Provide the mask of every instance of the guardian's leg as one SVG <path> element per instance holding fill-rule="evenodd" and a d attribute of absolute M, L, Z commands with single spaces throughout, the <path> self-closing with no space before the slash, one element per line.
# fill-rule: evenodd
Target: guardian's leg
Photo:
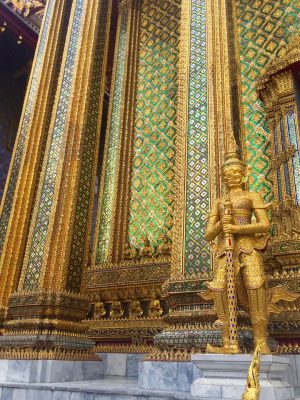
<path fill-rule="evenodd" d="M 267 342 L 268 336 L 268 311 L 266 293 L 266 279 L 261 256 L 257 251 L 253 250 L 251 254 L 243 254 L 242 260 L 241 260 L 244 265 L 242 269 L 244 282 L 247 289 L 247 293 L 249 305 L 251 320 L 253 326 L 254 342 L 256 346 L 262 354 L 270 354 L 271 352 Z"/>

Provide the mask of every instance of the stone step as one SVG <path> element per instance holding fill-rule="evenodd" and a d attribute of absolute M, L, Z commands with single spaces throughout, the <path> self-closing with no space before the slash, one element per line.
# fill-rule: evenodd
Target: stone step
<path fill-rule="evenodd" d="M 34 383 L 0 383 L 0 400 L 172 400 L 204 400 L 191 397 L 190 393 L 181 393 L 139 389 L 137 379 L 131 378 L 110 377 L 94 381 L 75 382 L 32 384 Z"/>
<path fill-rule="evenodd" d="M 192 397 L 189 393 L 155 390 L 147 390 L 139 388 L 137 379 L 131 378 L 110 377 L 98 380 L 79 382 L 41 383 L 37 384 L 29 383 L 0 383 L 0 400 L 222 400 L 219 398 L 206 398 Z M 298 396 L 295 400 L 300 400 Z"/>

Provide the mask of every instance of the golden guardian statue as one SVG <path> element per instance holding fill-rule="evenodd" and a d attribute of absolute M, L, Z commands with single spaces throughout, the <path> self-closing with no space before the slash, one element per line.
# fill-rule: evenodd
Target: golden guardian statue
<path fill-rule="evenodd" d="M 270 350 L 267 342 L 268 310 L 267 302 L 266 279 L 261 252 L 266 248 L 270 226 L 267 210 L 267 206 L 259 194 L 245 190 L 244 185 L 246 177 L 246 166 L 233 151 L 226 155 L 222 171 L 223 176 L 227 189 L 227 197 L 218 199 L 212 208 L 209 217 L 206 233 L 206 240 L 214 242 L 213 247 L 216 254 L 217 266 L 214 272 L 214 278 L 211 282 L 207 282 L 207 287 L 211 291 L 218 317 L 217 326 L 221 327 L 222 332 L 223 344 L 221 348 L 208 345 L 207 352 L 214 353 L 234 354 L 240 352 L 237 339 L 237 301 L 249 309 L 253 329 L 255 346 L 261 354 L 269 354 Z"/>

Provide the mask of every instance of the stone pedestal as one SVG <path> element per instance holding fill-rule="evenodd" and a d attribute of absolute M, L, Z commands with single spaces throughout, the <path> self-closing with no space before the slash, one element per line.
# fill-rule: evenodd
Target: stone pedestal
<path fill-rule="evenodd" d="M 100 361 L 71 361 L 49 360 L 0 360 L 0 385 L 7 382 L 11 383 L 15 382 L 20 383 L 51 383 L 76 381 L 93 380 L 103 378 L 103 363 Z"/>
<path fill-rule="evenodd" d="M 196 397 L 206 399 L 223 399 L 240 400 L 245 389 L 248 371 L 250 365 L 252 360 L 252 355 L 249 354 L 233 355 L 200 354 L 192 356 L 192 361 L 203 373 L 204 376 L 194 381 L 191 387 L 191 394 Z M 285 381 L 285 372 L 289 364 L 289 360 L 284 357 L 268 355 L 269 356 L 261 356 L 260 371 L 260 377 L 261 393 L 260 400 L 294 400 L 294 391 L 290 384 Z"/>

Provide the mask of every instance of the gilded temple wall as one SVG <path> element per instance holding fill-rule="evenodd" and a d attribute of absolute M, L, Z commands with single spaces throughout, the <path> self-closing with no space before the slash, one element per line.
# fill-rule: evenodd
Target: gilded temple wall
<path fill-rule="evenodd" d="M 292 35 L 299 32 L 300 26 L 299 18 L 300 8 L 299 0 L 264 1 L 258 0 L 239 0 L 236 2 L 237 8 L 237 20 L 240 54 L 240 60 L 243 110 L 245 127 L 245 148 L 247 162 L 252 168 L 250 185 L 252 190 L 261 192 L 266 200 L 271 200 L 273 196 L 272 187 L 272 179 L 270 171 L 271 163 L 271 144 L 269 136 L 269 129 L 265 109 L 259 98 L 256 89 L 256 82 L 263 72 L 266 66 L 278 57 Z"/>
<path fill-rule="evenodd" d="M 227 0 L 123 0 L 119 2 L 115 57 L 106 136 L 105 151 L 100 188 L 93 258 L 88 264 L 92 213 L 101 125 L 111 8 L 110 0 L 75 0 L 72 5 L 55 98 L 49 113 L 50 128 L 43 132 L 48 142 L 40 159 L 25 157 L 25 171 L 19 183 L 23 185 L 13 200 L 19 206 L 10 219 L 9 234 L 6 238 L 5 255 L 0 261 L 1 275 L 2 321 L 8 300 L 13 319 L 7 331 L 16 326 L 22 334 L 24 318 L 33 333 L 43 318 L 43 334 L 48 335 L 48 316 L 58 318 L 58 326 L 79 350 L 81 337 L 76 335 L 89 325 L 89 336 L 107 344 L 107 338 L 141 344 L 145 338 L 150 341 L 168 323 L 184 337 L 190 323 L 211 335 L 214 315 L 211 303 L 205 302 L 197 295 L 210 277 L 211 253 L 204 236 L 210 204 L 221 194 L 220 166 L 224 160 L 224 152 L 235 144 L 233 132 L 232 109 L 238 102 L 233 102 L 232 73 L 241 70 L 242 98 L 245 122 L 247 161 L 252 167 L 252 189 L 262 191 L 269 200 L 272 196 L 272 183 L 269 176 L 270 160 L 270 145 L 265 113 L 256 93 L 255 81 L 266 64 L 279 53 L 290 33 L 297 29 L 296 13 L 300 11 L 297 2 L 240 1 L 236 3 L 237 19 L 232 23 Z M 36 137 L 28 135 L 32 113 L 37 121 L 40 114 L 33 111 L 38 92 L 32 80 L 16 148 L 0 223 L 5 228 L 6 211 L 10 209 L 10 193 L 15 164 L 25 142 L 31 142 L 30 150 L 35 150 L 35 139 L 43 136 L 36 125 Z M 235 60 L 229 50 L 231 27 L 236 27 L 241 62 L 232 69 L 229 64 Z M 38 185 L 36 197 L 26 209 L 27 222 L 20 221 L 29 190 L 33 194 Z M 26 187 L 31 166 L 42 172 L 30 188 Z M 291 142 L 297 140 L 292 115 L 287 114 Z M 43 30 L 32 77 L 43 56 Z M 164 234 L 172 229 L 172 248 L 169 242 L 159 248 Z M 49 1 L 43 29 L 47 28 L 47 15 L 54 15 L 53 2 Z M 24 260 L 19 238 L 26 238 L 30 228 Z M 91 303 L 88 325 L 80 322 L 87 314 Z M 150 243 L 144 252 L 144 234 L 149 237 Z M 54 27 L 46 34 L 48 38 L 58 30 Z M 41 93 L 39 99 L 48 99 L 48 92 Z M 85 355 L 76 353 L 67 357 L 79 358 Z M 19 265 L 23 261 L 20 280 Z M 18 292 L 10 295 L 18 284 Z M 234 94 L 240 92 L 237 84 Z"/>

